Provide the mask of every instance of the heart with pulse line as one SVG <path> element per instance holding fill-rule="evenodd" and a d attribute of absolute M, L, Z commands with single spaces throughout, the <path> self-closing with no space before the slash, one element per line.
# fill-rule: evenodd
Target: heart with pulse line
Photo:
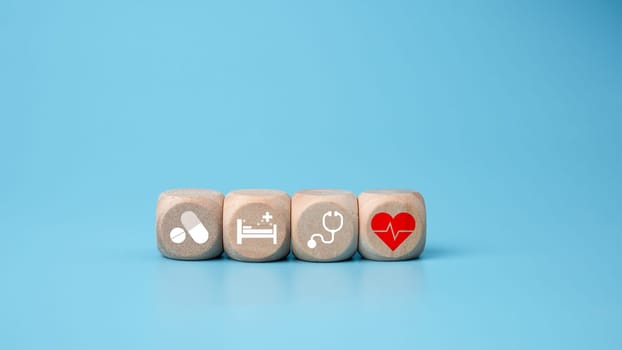
<path fill-rule="evenodd" d="M 406 212 L 399 213 L 393 217 L 389 214 L 385 212 L 380 212 L 373 217 L 371 223 L 371 227 L 375 234 L 393 251 L 394 251 L 410 236 L 415 229 L 416 225 L 416 221 L 412 215 Z"/>

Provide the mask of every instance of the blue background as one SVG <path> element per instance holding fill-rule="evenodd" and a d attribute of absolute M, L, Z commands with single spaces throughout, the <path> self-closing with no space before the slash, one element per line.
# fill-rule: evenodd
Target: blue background
<path fill-rule="evenodd" d="M 621 348 L 621 228 L 622 168 L 620 160 L 622 121 L 622 6 L 616 1 L 428 1 L 230 1 L 219 3 L 199 1 L 1 1 L 0 6 L 0 143 L 1 167 L 0 348 L 213 348 L 217 347 L 336 348 Z M 263 187 L 293 191 L 317 187 L 343 188 L 356 192 L 371 188 L 413 188 L 425 194 L 428 210 L 428 245 L 421 260 L 387 263 L 360 260 L 323 265 L 290 260 L 260 265 L 226 260 L 184 262 L 162 259 L 155 246 L 155 202 L 160 191 L 177 187 L 205 187 L 226 192 L 236 188 Z"/>

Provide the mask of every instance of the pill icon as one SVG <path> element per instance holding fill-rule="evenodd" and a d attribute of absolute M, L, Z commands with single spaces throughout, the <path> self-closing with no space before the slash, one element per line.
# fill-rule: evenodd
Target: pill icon
<path fill-rule="evenodd" d="M 170 232 L 170 238 L 173 243 L 179 244 L 185 241 L 186 237 L 186 232 L 191 237 L 193 241 L 199 244 L 202 244 L 208 241 L 209 237 L 209 232 L 199 219 L 195 213 L 191 211 L 186 211 L 181 214 L 180 220 L 183 227 L 184 228 L 178 227 L 173 228 Z"/>
<path fill-rule="evenodd" d="M 171 241 L 177 244 L 179 244 L 183 242 L 186 238 L 186 233 L 183 228 L 179 227 L 176 227 L 171 230 L 170 235 Z"/>

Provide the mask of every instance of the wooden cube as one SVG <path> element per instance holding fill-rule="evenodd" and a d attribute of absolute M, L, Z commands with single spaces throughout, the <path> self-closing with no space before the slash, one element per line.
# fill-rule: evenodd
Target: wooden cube
<path fill-rule="evenodd" d="M 417 258 L 423 251 L 426 239 L 426 210 L 424 200 L 420 193 L 408 190 L 376 190 L 362 192 L 358 197 L 359 209 L 359 252 L 363 258 L 375 260 L 405 260 Z"/>
<path fill-rule="evenodd" d="M 275 190 L 251 189 L 232 191 L 225 197 L 223 211 L 223 223 L 224 249 L 228 256 L 236 260 L 260 262 L 279 260 L 284 258 L 289 254 L 291 238 L 290 233 L 290 197 L 286 192 Z"/>
<path fill-rule="evenodd" d="M 156 213 L 156 228 L 157 246 L 161 253 L 168 258 L 184 260 L 202 260 L 220 256 L 223 250 L 222 227 L 222 210 L 224 198 L 223 194 L 217 191 L 200 189 L 177 189 L 164 192 L 158 198 Z"/>
<path fill-rule="evenodd" d="M 298 259 L 310 261 L 322 262 L 341 261 L 351 258 L 357 250 L 358 242 L 358 209 L 357 198 L 352 192 L 340 190 L 305 190 L 294 193 L 292 200 L 292 252 Z"/>

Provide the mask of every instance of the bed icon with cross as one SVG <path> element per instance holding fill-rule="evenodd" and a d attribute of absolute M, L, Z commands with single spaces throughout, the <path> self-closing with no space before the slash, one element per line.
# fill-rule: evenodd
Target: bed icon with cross
<path fill-rule="evenodd" d="M 270 224 L 272 216 L 268 211 L 261 217 L 263 218 L 262 222 L 272 227 L 270 228 L 254 228 L 250 225 L 244 225 L 244 220 L 240 219 L 236 219 L 237 229 L 237 234 L 236 241 L 237 245 L 242 245 L 244 239 L 272 239 L 273 246 L 277 244 L 277 225 L 274 223 Z M 260 223 L 257 225 L 265 226 Z"/>

